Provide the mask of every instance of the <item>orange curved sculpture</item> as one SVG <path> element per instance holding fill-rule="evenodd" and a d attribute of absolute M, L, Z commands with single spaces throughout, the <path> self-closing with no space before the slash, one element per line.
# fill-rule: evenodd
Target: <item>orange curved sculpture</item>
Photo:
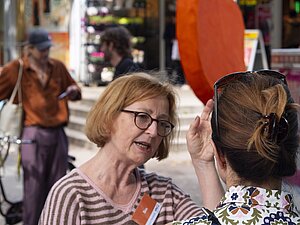
<path fill-rule="evenodd" d="M 238 5 L 231 0 L 177 0 L 177 12 L 176 19 L 177 37 L 179 45 L 179 49 L 182 65 L 185 73 L 186 79 L 189 84 L 198 98 L 204 103 L 213 96 L 213 85 L 215 81 L 224 75 L 233 72 L 245 70 L 244 57 L 244 25 L 242 15 Z"/>

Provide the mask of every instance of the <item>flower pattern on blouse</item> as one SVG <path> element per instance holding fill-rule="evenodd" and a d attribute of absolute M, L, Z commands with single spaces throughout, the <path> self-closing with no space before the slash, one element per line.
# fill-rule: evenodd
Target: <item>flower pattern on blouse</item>
<path fill-rule="evenodd" d="M 291 194 L 282 191 L 265 189 L 263 188 L 248 186 L 232 186 L 225 194 L 217 207 L 214 211 L 214 215 L 218 218 L 219 224 L 234 225 L 300 225 L 300 215 L 293 202 Z M 209 219 L 208 216 L 203 215 L 191 218 L 185 221 L 177 222 L 173 222 L 173 225 L 214 225 L 218 223 Z"/>

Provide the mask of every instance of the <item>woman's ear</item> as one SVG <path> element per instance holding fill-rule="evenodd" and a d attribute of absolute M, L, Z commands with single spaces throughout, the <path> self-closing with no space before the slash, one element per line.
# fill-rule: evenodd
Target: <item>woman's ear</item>
<path fill-rule="evenodd" d="M 112 51 L 114 48 L 114 43 L 113 42 L 109 42 L 108 45 L 107 45 L 109 50 Z"/>
<path fill-rule="evenodd" d="M 218 166 L 220 170 L 226 170 L 227 166 L 227 164 L 224 154 L 220 151 L 218 151 L 216 146 L 215 145 L 214 152 L 214 153 Z"/>

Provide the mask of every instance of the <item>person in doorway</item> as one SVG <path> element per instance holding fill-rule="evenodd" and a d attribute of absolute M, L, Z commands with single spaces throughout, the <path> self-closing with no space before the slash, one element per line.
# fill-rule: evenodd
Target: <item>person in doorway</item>
<path fill-rule="evenodd" d="M 24 175 L 23 225 L 37 225 L 45 201 L 48 193 L 53 184 L 60 178 L 66 174 L 67 167 L 68 147 L 68 140 L 63 128 L 68 124 L 69 113 L 67 103 L 68 100 L 81 100 L 81 90 L 71 76 L 63 63 L 55 59 L 49 57 L 49 53 L 52 42 L 48 32 L 43 29 L 40 28 L 29 31 L 26 53 L 22 58 L 23 64 L 23 71 L 21 83 L 22 91 L 22 101 L 24 112 L 24 126 L 22 135 L 22 139 L 27 140 L 32 140 L 34 144 L 23 144 L 21 147 L 21 159 Z M 0 100 L 9 99 L 17 80 L 20 65 L 18 60 L 13 60 L 4 66 L 0 76 Z"/>
<path fill-rule="evenodd" d="M 258 225 L 283 224 L 296 225 L 300 224 L 300 215 L 295 206 L 291 195 L 281 190 L 283 178 L 295 174 L 297 167 L 296 163 L 298 146 L 299 146 L 297 111 L 298 106 L 292 98 L 284 75 L 276 71 L 267 70 L 255 72 L 241 72 L 228 75 L 218 80 L 214 86 L 214 100 L 208 100 L 200 120 L 198 116 L 191 125 L 187 135 L 188 147 L 197 175 L 202 193 L 204 205 L 211 209 L 216 208 L 211 212 L 180 222 L 173 222 L 177 225 L 184 224 L 192 220 L 194 224 L 249 224 Z M 218 204 L 216 204 L 222 193 L 221 184 L 217 176 L 214 157 L 215 156 L 220 176 L 227 186 L 227 191 Z M 205 181 L 208 175 L 214 177 L 215 182 L 208 186 Z M 210 120 L 211 111 L 212 115 Z"/>
<path fill-rule="evenodd" d="M 284 16 L 284 31 L 285 29 L 284 36 L 283 47 L 286 48 L 299 48 L 300 44 L 300 19 L 296 11 L 294 10 L 290 10 L 289 13 L 289 15 Z"/>
<path fill-rule="evenodd" d="M 140 70 L 139 66 L 135 63 L 133 61 L 131 53 L 132 48 L 131 39 L 131 35 L 129 31 L 125 27 L 121 26 L 112 27 L 105 29 L 101 35 L 101 50 L 104 54 L 105 60 L 111 64 L 115 69 L 113 77 L 113 80 L 125 74 L 132 72 L 136 72 Z"/>
<path fill-rule="evenodd" d="M 40 225 L 78 224 L 135 224 L 135 216 L 139 214 L 137 208 L 146 209 L 142 199 L 150 198 L 161 207 L 156 218 L 154 217 L 155 224 L 165 224 L 174 220 L 186 219 L 192 215 L 202 214 L 200 208 L 191 200 L 189 196 L 174 184 L 170 178 L 160 176 L 154 173 L 149 173 L 138 167 L 153 157 L 160 161 L 168 156 L 170 144 L 175 133 L 174 129 L 178 120 L 176 112 L 175 94 L 171 84 L 161 82 L 152 75 L 141 73 L 134 73 L 117 78 L 109 84 L 87 116 L 86 127 L 86 134 L 89 139 L 98 146 L 99 150 L 94 157 L 69 173 L 55 184 L 49 194 L 40 219 Z"/>

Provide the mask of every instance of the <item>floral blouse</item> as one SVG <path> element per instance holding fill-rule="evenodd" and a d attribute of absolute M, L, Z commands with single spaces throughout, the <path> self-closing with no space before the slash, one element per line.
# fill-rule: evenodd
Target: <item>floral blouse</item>
<path fill-rule="evenodd" d="M 190 218 L 189 220 L 178 222 L 173 222 L 172 225 L 215 225 L 219 224 L 234 225 L 300 225 L 300 215 L 293 202 L 291 195 L 282 191 L 265 189 L 257 187 L 245 186 L 232 186 L 225 194 L 218 206 L 213 212 L 213 216 L 208 214 Z"/>

